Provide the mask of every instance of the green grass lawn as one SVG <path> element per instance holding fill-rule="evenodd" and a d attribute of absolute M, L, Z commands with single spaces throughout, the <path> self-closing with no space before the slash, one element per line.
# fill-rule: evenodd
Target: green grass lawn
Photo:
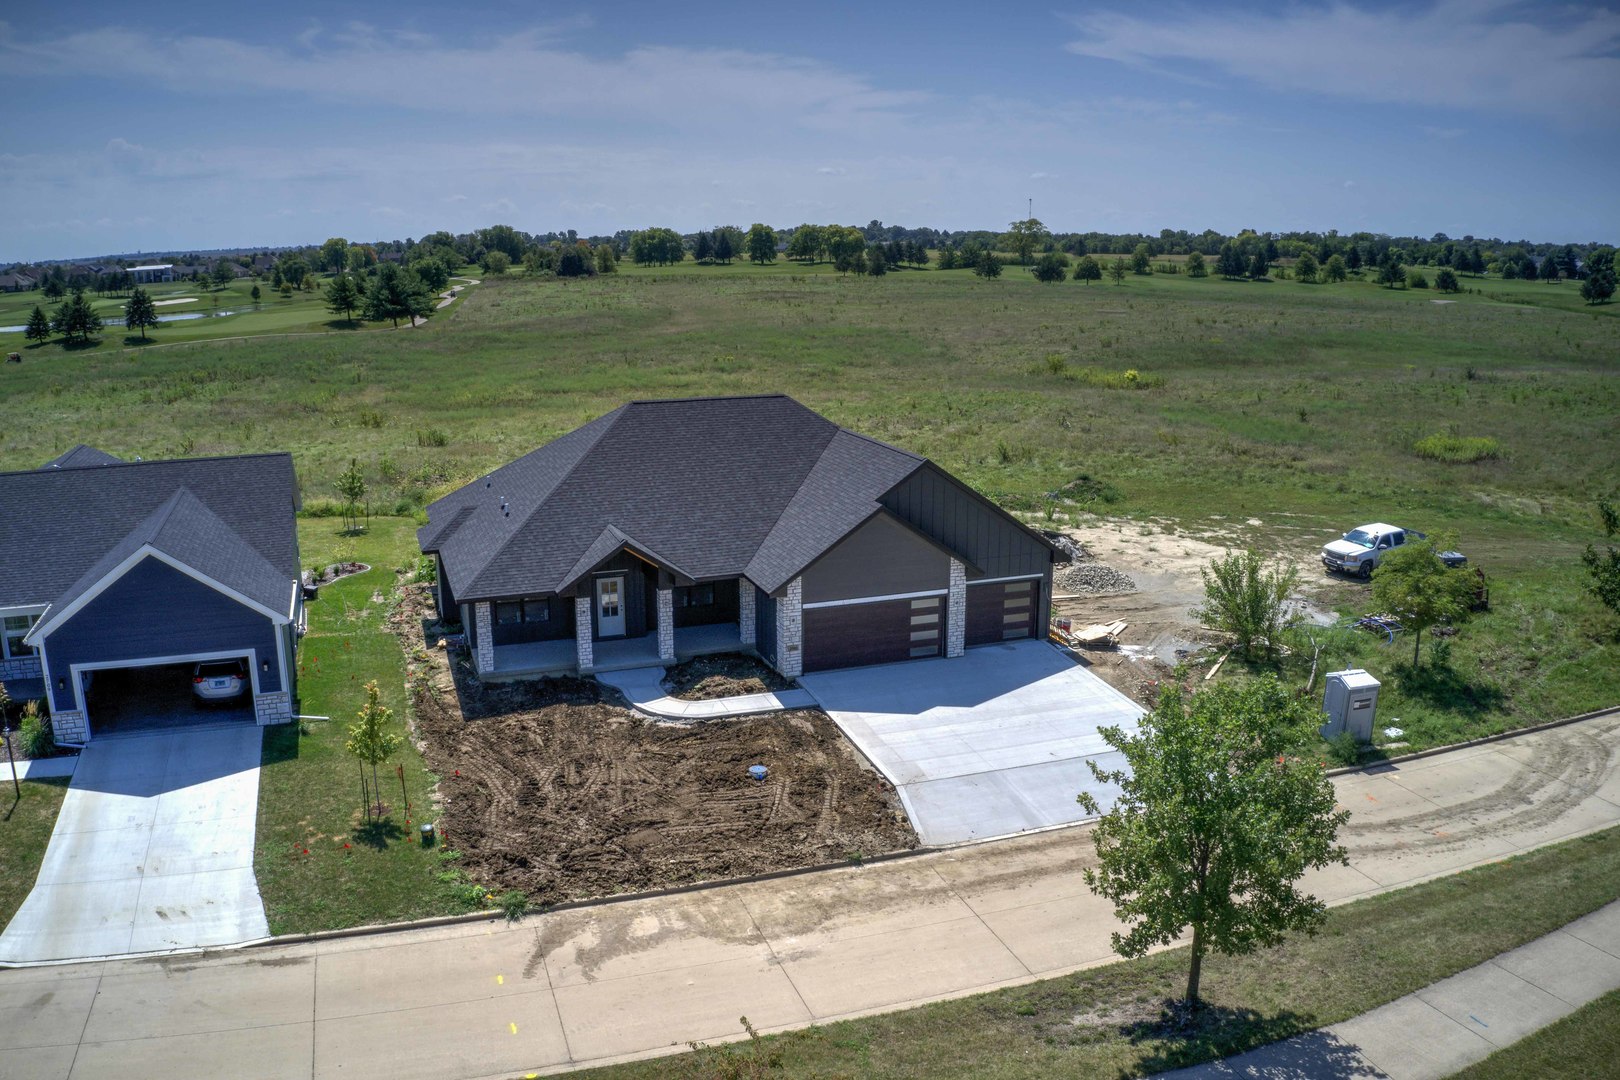
<path fill-rule="evenodd" d="M 0 763 L 0 777 L 5 781 L 0 796 L 0 929 L 9 923 L 33 887 L 69 783 L 66 777 L 23 781 L 20 785 L 21 797 L 15 800 L 8 770 Z"/>
<path fill-rule="evenodd" d="M 1569 1016 L 1492 1055 L 1485 1060 L 1455 1075 L 1451 1080 L 1522 1080 L 1526 1078 L 1589 1078 L 1593 1080 L 1614 1075 L 1620 1062 L 1620 991 L 1614 991 L 1590 1003 Z"/>
<path fill-rule="evenodd" d="M 1038 1078 L 1139 1076 L 1225 1056 L 1356 1016 L 1556 929 L 1620 896 L 1620 828 L 1421 885 L 1331 909 L 1324 931 L 1243 957 L 1211 957 L 1204 962 L 1203 995 L 1210 1008 L 1199 1025 L 1169 1035 L 1159 1024 L 1161 1004 L 1185 988 L 1187 950 L 1178 949 L 997 992 L 765 1038 L 756 1052 L 781 1055 L 781 1076 Z M 749 1055 L 749 1050 L 723 1050 L 609 1067 L 582 1074 L 603 1080 L 676 1075 L 756 1075 L 724 1071 L 722 1059 Z M 1592 1052 L 1614 1044 L 1613 1024 L 1592 1039 Z M 1532 1069 L 1488 1075 L 1604 1075 Z"/>
<path fill-rule="evenodd" d="M 398 569 L 416 565 L 413 521 L 374 517 L 367 533 L 344 537 L 336 517 L 300 521 L 301 550 L 306 567 L 353 559 L 370 564 L 373 570 L 322 588 L 319 599 L 309 605 L 309 632 L 299 648 L 299 690 L 303 714 L 332 717 L 265 729 L 255 869 L 272 933 L 293 933 L 462 912 L 473 908 L 471 891 L 455 882 L 442 848 L 423 849 L 417 835 L 420 824 L 434 819 L 429 797 L 434 780 L 408 739 L 399 752 L 410 810 L 402 806 L 399 780 L 391 766 L 381 773 L 382 794 L 391 811 L 381 824 L 368 826 L 363 817 L 357 761 L 343 749 L 348 729 L 365 698 L 363 684 L 373 678 L 380 683 L 383 702 L 394 710 L 393 728 L 405 735 L 407 701 L 400 639 L 385 629 L 384 620 Z"/>

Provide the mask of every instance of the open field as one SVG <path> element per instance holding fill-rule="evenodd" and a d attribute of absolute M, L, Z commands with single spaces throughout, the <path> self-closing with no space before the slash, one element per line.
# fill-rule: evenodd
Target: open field
<path fill-rule="evenodd" d="M 676 1076 L 891 1077 L 968 1076 L 999 1080 L 1058 1076 L 1088 1078 L 1136 1077 L 1226 1056 L 1356 1016 L 1557 929 L 1611 901 L 1620 890 L 1620 830 L 1613 829 L 1449 877 L 1330 909 L 1324 929 L 1315 937 L 1292 935 L 1282 946 L 1239 957 L 1211 956 L 1205 960 L 1201 995 L 1207 1007 L 1196 1022 L 1177 1029 L 1164 1022 L 1164 1005 L 1185 990 L 1188 955 L 1185 947 L 1000 991 L 768 1037 L 756 1048 L 724 1048 L 588 1071 L 583 1075 L 600 1080 Z M 748 1071 L 751 1056 L 780 1053 L 780 1068 Z M 1606 1075 L 1534 1070 L 1484 1075 Z M 1595 1034 L 1593 1052 L 1613 1039 L 1613 1024 Z"/>
<path fill-rule="evenodd" d="M 1131 276 L 1123 283 L 1041 285 L 1012 267 L 1001 281 L 982 282 L 966 271 L 898 271 L 878 280 L 839 277 L 829 267 L 684 265 L 579 281 L 494 278 L 419 331 L 217 342 L 153 350 L 66 353 L 0 370 L 0 463 L 29 468 L 82 440 L 140 456 L 292 449 L 309 503 L 332 498 L 332 482 L 353 456 L 370 475 L 373 507 L 411 514 L 428 499 L 633 397 L 787 391 L 841 423 L 929 455 L 982 490 L 1040 520 L 1046 512 L 1126 520 L 1142 532 L 1190 531 L 1213 545 L 1246 544 L 1308 560 L 1320 543 L 1363 521 L 1387 520 L 1432 532 L 1456 531 L 1460 546 L 1492 576 L 1493 608 L 1451 643 L 1448 667 L 1413 674 L 1382 710 L 1427 745 L 1620 702 L 1615 624 L 1582 589 L 1579 549 L 1598 537 L 1591 499 L 1614 490 L 1620 467 L 1620 307 L 1584 308 L 1570 285 L 1464 279 L 1468 294 L 1384 290 L 1366 282 L 1319 286 Z M 1461 465 L 1419 456 L 1414 444 L 1435 433 L 1495 438 L 1501 456 Z M 1320 604 L 1346 615 L 1364 610 L 1366 589 L 1306 571 Z M 1352 640 L 1344 658 L 1395 669 L 1400 650 Z M 1044 497 L 1070 484 L 1061 504 Z"/>

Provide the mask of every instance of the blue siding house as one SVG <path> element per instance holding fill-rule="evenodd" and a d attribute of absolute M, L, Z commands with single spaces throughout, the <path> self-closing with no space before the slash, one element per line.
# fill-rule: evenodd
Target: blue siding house
<path fill-rule="evenodd" d="M 297 488 L 290 454 L 273 454 L 165 461 L 126 461 L 81 445 L 37 470 L 0 474 L 0 548 L 12 556 L 0 570 L 0 677 L 13 699 L 40 698 L 48 705 L 57 742 L 80 746 L 96 734 L 97 717 L 86 686 L 101 671 L 241 659 L 249 674 L 253 717 L 260 724 L 288 721 L 294 713 L 295 646 L 304 620 L 296 530 Z"/>

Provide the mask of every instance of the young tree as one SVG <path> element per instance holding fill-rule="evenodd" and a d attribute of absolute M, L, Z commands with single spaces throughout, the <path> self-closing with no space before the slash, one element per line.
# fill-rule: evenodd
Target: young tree
<path fill-rule="evenodd" d="M 260 303 L 262 296 L 261 288 L 258 284 L 254 284 L 250 290 L 250 297 L 256 306 Z"/>
<path fill-rule="evenodd" d="M 1252 280 L 1262 280 L 1268 277 L 1270 268 L 1268 260 L 1264 251 L 1256 251 L 1248 267 L 1248 277 Z"/>
<path fill-rule="evenodd" d="M 1590 306 L 1607 302 L 1613 295 L 1616 289 L 1616 271 L 1614 263 L 1615 253 L 1612 249 L 1600 249 L 1589 254 L 1586 267 L 1587 275 L 1581 282 L 1580 291 L 1582 297 Z"/>
<path fill-rule="evenodd" d="M 1094 256 L 1088 254 L 1080 257 L 1076 265 L 1073 275 L 1074 279 L 1088 284 L 1093 281 L 1101 280 L 1103 275 L 1102 268 Z"/>
<path fill-rule="evenodd" d="M 1206 277 L 1208 272 L 1203 254 L 1196 250 L 1188 254 L 1186 262 L 1186 273 L 1188 277 L 1199 278 Z"/>
<path fill-rule="evenodd" d="M 705 231 L 699 231 L 694 242 L 693 252 L 694 260 L 700 263 L 710 263 L 714 260 L 713 242 L 711 234 Z"/>
<path fill-rule="evenodd" d="M 1298 569 L 1285 564 L 1267 570 L 1260 554 L 1251 549 L 1244 552 L 1231 552 L 1201 569 L 1206 595 L 1205 605 L 1191 612 L 1194 617 L 1232 635 L 1234 649 L 1245 657 L 1256 658 L 1275 654 L 1281 644 L 1281 634 L 1289 623 L 1286 602 L 1299 583 Z"/>
<path fill-rule="evenodd" d="M 1335 812 L 1336 794 L 1319 762 L 1302 761 L 1291 753 L 1319 719 L 1314 702 L 1297 698 L 1272 677 L 1246 684 L 1220 683 L 1186 700 L 1179 685 L 1169 684 L 1133 736 L 1114 726 L 1099 733 L 1126 760 L 1126 768 L 1111 771 L 1087 761 L 1098 782 L 1120 787 L 1119 799 L 1093 830 L 1099 865 L 1083 873 L 1088 888 L 1112 902 L 1128 931 L 1111 935 L 1113 949 L 1124 957 L 1138 956 L 1192 929 L 1187 1005 L 1197 1007 L 1203 957 L 1210 950 L 1235 956 L 1278 943 L 1288 931 L 1314 932 L 1324 920 L 1325 904 L 1295 887 L 1306 870 L 1348 861 L 1336 839 L 1349 811 Z M 1078 801 L 1092 814 L 1100 812 L 1095 796 L 1083 792 Z"/>
<path fill-rule="evenodd" d="M 360 508 L 367 492 L 367 484 L 363 472 L 359 469 L 357 459 L 351 459 L 351 466 L 342 473 L 334 483 L 334 487 L 343 500 L 343 518 L 346 530 L 358 532 Z"/>
<path fill-rule="evenodd" d="M 885 276 L 889 267 L 889 261 L 883 246 L 874 244 L 865 254 L 865 272 L 868 276 L 877 277 Z"/>
<path fill-rule="evenodd" d="M 1131 258 L 1131 268 L 1133 273 L 1140 275 L 1147 275 L 1152 273 L 1151 258 L 1148 246 L 1145 242 L 1136 245 Z"/>
<path fill-rule="evenodd" d="M 1607 500 L 1599 499 L 1598 509 L 1607 541 L 1602 551 L 1589 543 L 1580 557 L 1592 578 L 1590 589 L 1594 596 L 1613 613 L 1620 615 L 1620 551 L 1613 546 L 1612 540 L 1620 529 L 1620 510 Z"/>
<path fill-rule="evenodd" d="M 975 275 L 987 280 L 998 278 L 1002 271 L 1002 261 L 992 251 L 984 250 L 978 257 L 973 266 L 973 271 Z"/>
<path fill-rule="evenodd" d="M 730 229 L 726 227 L 720 227 L 715 230 L 713 249 L 714 260 L 724 264 L 729 264 L 736 254 L 735 247 Z"/>
<path fill-rule="evenodd" d="M 1406 280 L 1405 268 L 1391 250 L 1380 264 L 1377 279 L 1378 284 L 1392 289 L 1398 285 L 1404 285 Z"/>
<path fill-rule="evenodd" d="M 1126 261 L 1123 257 L 1117 257 L 1107 268 L 1108 277 L 1117 285 L 1122 284 L 1128 272 Z"/>
<path fill-rule="evenodd" d="M 1439 291 L 1449 293 L 1456 293 L 1461 289 L 1454 271 L 1448 267 L 1443 267 L 1436 273 L 1435 288 Z"/>
<path fill-rule="evenodd" d="M 1336 253 L 1325 262 L 1322 272 L 1322 276 L 1326 281 L 1334 283 L 1341 283 L 1347 280 L 1348 273 L 1345 259 L 1340 255 Z"/>
<path fill-rule="evenodd" d="M 1319 267 L 1316 259 L 1310 251 L 1302 251 L 1297 259 L 1295 267 L 1295 273 L 1297 280 L 1307 283 L 1316 283 L 1318 279 Z"/>
<path fill-rule="evenodd" d="M 142 340 L 146 340 L 146 329 L 158 325 L 155 306 L 149 294 L 142 288 L 136 286 L 124 308 L 126 329 L 139 330 Z"/>
<path fill-rule="evenodd" d="M 1033 271 L 1035 278 L 1044 283 L 1058 283 L 1066 280 L 1068 273 L 1068 256 L 1061 252 L 1047 252 L 1036 261 Z"/>
<path fill-rule="evenodd" d="M 1452 537 L 1433 537 L 1413 541 L 1409 535 L 1407 542 L 1384 555 L 1372 576 L 1372 599 L 1377 608 L 1398 616 L 1403 630 L 1411 630 L 1414 642 L 1413 666 L 1419 665 L 1422 631 L 1440 623 L 1460 623 L 1467 620 L 1476 591 L 1476 580 L 1473 574 L 1455 572 L 1441 561 L 1438 553 L 1455 543 Z"/>
<path fill-rule="evenodd" d="M 352 321 L 354 312 L 361 307 L 364 299 L 353 279 L 346 272 L 337 274 L 326 291 L 327 307 L 330 312 L 340 316 L 348 321 Z"/>
<path fill-rule="evenodd" d="M 378 814 L 382 812 L 380 785 L 377 778 L 377 766 L 395 753 L 401 744 L 402 736 L 387 729 L 393 711 L 380 703 L 380 689 L 376 680 L 371 680 L 363 686 L 368 698 L 358 713 L 358 722 L 350 726 L 345 750 L 357 757 L 362 765 L 371 765 L 373 797 L 366 797 L 366 813 L 369 819 L 375 809 Z"/>
<path fill-rule="evenodd" d="M 772 228 L 762 223 L 754 223 L 747 232 L 746 247 L 749 260 L 756 264 L 773 263 L 776 258 L 776 234 Z"/>
<path fill-rule="evenodd" d="M 43 343 L 48 340 L 51 335 L 51 321 L 42 306 L 36 305 L 30 314 L 24 331 L 26 339 Z"/>
<path fill-rule="evenodd" d="M 1557 259 L 1550 254 L 1542 257 L 1537 276 L 1543 281 L 1556 283 L 1560 278 L 1560 272 Z"/>

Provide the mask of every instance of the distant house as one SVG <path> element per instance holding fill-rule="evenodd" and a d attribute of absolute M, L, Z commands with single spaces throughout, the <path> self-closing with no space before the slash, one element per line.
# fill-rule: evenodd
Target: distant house
<path fill-rule="evenodd" d="M 37 281 L 32 276 L 17 272 L 11 272 L 0 275 L 0 291 L 7 292 L 19 292 L 31 290 L 36 287 Z"/>
<path fill-rule="evenodd" d="M 286 453 L 180 460 L 126 462 L 89 446 L 78 446 L 35 471 L 0 473 L 0 547 L 9 554 L 0 570 L 0 676 L 14 699 L 45 697 L 58 742 L 80 745 L 94 737 L 100 709 L 116 710 L 118 703 L 88 694 L 91 679 L 115 669 L 167 667 L 188 698 L 193 664 L 216 659 L 240 660 L 250 679 L 252 716 L 260 725 L 285 721 L 293 715 L 296 640 L 303 614 L 295 514 L 299 499 L 291 457 Z"/>
<path fill-rule="evenodd" d="M 173 264 L 163 263 L 161 264 L 149 264 L 131 267 L 128 270 L 135 284 L 149 284 L 175 281 L 175 268 Z"/>
<path fill-rule="evenodd" d="M 923 457 L 841 428 L 790 398 L 776 395 L 628 403 L 433 503 L 418 537 L 421 550 L 436 557 L 438 610 L 465 627 L 479 677 L 496 679 L 666 663 L 703 652 L 754 651 L 783 674 L 960 654 L 968 647 L 1045 635 L 1053 565 L 1067 557 L 1045 539 Z"/>

